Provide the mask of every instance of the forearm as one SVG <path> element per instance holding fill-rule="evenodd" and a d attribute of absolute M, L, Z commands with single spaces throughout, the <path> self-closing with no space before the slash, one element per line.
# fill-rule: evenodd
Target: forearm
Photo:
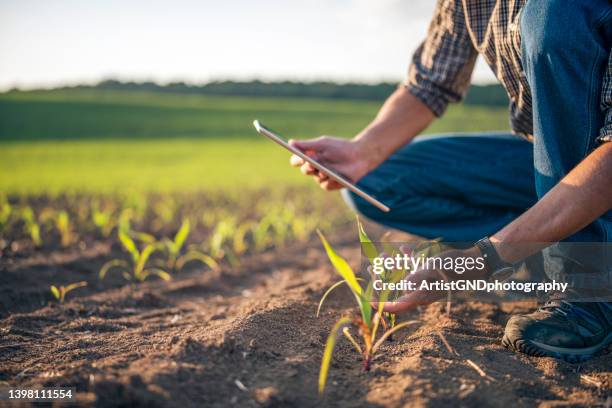
<path fill-rule="evenodd" d="M 590 154 L 529 210 L 490 238 L 495 245 L 501 257 L 508 262 L 516 262 L 543 248 L 546 245 L 501 245 L 501 243 L 538 243 L 557 242 L 577 232 L 591 223 L 603 214 L 612 208 L 612 143 L 605 143 Z"/>
<path fill-rule="evenodd" d="M 373 121 L 353 139 L 359 143 L 368 156 L 370 170 L 376 167 L 399 148 L 408 143 L 423 130 L 434 120 L 435 116 L 427 106 L 402 86 L 397 89 L 386 101 Z"/>

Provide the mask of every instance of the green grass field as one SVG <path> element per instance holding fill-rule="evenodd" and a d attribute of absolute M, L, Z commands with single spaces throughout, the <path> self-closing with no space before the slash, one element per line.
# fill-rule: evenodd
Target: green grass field
<path fill-rule="evenodd" d="M 215 97 L 120 91 L 68 90 L 60 91 L 15 92 L 0 95 L 0 191 L 10 194 L 81 192 L 121 192 L 126 191 L 161 192 L 256 187 L 281 184 L 292 185 L 312 183 L 287 166 L 288 153 L 257 135 L 250 124 L 256 117 L 286 137 L 303 138 L 326 134 L 350 137 L 368 123 L 378 110 L 379 104 L 374 102 L 301 99 Z M 445 116 L 429 128 L 426 133 L 485 131 L 508 129 L 506 109 L 459 105 L 451 107 Z"/>

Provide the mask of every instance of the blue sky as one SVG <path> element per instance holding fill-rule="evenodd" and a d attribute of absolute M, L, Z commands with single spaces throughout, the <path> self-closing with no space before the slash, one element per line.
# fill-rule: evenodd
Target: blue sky
<path fill-rule="evenodd" d="M 198 83 L 214 79 L 280 79 L 358 81 L 401 80 L 405 74 L 411 54 L 423 38 L 434 6 L 434 0 L 275 0 L 175 1 L 0 0 L 0 91 L 15 86 L 26 88 L 93 82 L 110 77 L 128 80 L 183 81 Z M 493 82 L 494 78 L 487 67 L 480 61 L 474 75 L 474 82 Z"/>

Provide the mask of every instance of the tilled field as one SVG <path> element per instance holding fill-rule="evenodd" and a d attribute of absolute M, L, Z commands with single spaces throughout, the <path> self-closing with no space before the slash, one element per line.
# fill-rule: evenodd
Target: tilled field
<path fill-rule="evenodd" d="M 334 357 L 324 398 L 317 397 L 316 384 L 323 348 L 332 323 L 343 314 L 355 313 L 347 288 L 341 288 L 330 297 L 318 319 L 315 315 L 318 299 L 336 279 L 319 241 L 315 239 L 242 257 L 240 265 L 223 264 L 217 272 L 197 264 L 173 276 L 172 281 L 153 280 L 127 285 L 118 275 L 77 290 L 61 305 L 51 300 L 48 280 L 68 282 L 79 280 L 95 282 L 99 268 L 107 260 L 118 256 L 116 246 L 101 242 L 82 248 L 57 249 L 24 257 L 0 259 L 1 318 L 0 323 L 0 383 L 11 387 L 76 386 L 79 405 L 90 406 L 370 406 L 374 407 L 423 406 L 610 406 L 612 391 L 612 355 L 606 354 L 578 366 L 549 358 L 534 358 L 512 353 L 500 345 L 503 328 L 511 313 L 529 311 L 535 304 L 524 302 L 493 304 L 474 302 L 454 304 L 450 316 L 441 302 L 400 317 L 421 320 L 420 324 L 400 333 L 384 346 L 368 374 L 362 371 L 360 360 L 346 341 L 340 340 Z M 359 248 L 355 232 L 348 228 L 329 237 L 340 253 L 350 260 L 359 260 Z"/>

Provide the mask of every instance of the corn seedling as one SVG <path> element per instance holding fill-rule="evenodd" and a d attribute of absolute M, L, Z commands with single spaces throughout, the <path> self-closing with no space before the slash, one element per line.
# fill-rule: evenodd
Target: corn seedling
<path fill-rule="evenodd" d="M 190 231 L 190 224 L 188 219 L 184 219 L 180 227 L 173 240 L 167 239 L 164 240 L 163 244 L 165 247 L 168 257 L 168 267 L 173 269 L 174 268 L 181 251 L 188 236 Z"/>
<path fill-rule="evenodd" d="M 236 229 L 236 224 L 234 219 L 227 219 L 219 222 L 216 226 L 210 238 L 209 247 L 210 245 L 210 251 L 213 257 L 218 258 L 222 258 L 225 252 L 226 242 L 232 238 L 235 233 Z"/>
<path fill-rule="evenodd" d="M 113 210 L 100 210 L 97 205 L 92 208 L 91 215 L 92 221 L 95 226 L 104 238 L 109 237 L 115 225 L 113 217 Z"/>
<path fill-rule="evenodd" d="M 359 219 L 357 217 L 358 232 L 362 251 L 372 266 L 375 257 L 382 256 L 393 256 L 400 251 L 389 243 L 383 242 L 383 247 L 385 252 L 380 253 L 365 231 Z M 397 282 L 405 277 L 405 271 L 395 270 L 393 271 L 386 271 L 377 278 L 385 282 Z M 317 311 L 317 317 L 319 316 L 320 310 L 324 302 L 331 292 L 346 282 L 344 279 L 331 286 L 324 294 L 319 303 Z M 397 320 L 396 315 L 391 313 L 383 313 L 383 318 L 382 322 L 384 325 L 388 324 L 389 328 L 393 328 L 396 324 Z M 386 293 L 387 300 L 393 300 L 397 293 Z M 387 340 L 392 340 L 391 334 Z M 375 279 L 372 273 L 370 278 Z"/>
<path fill-rule="evenodd" d="M 2 197 L 2 200 L 0 200 L 0 233 L 5 229 L 9 222 L 10 217 L 12 212 L 12 210 L 11 206 L 6 198 Z"/>
<path fill-rule="evenodd" d="M 131 231 L 131 224 L 132 220 L 134 217 L 134 210 L 130 208 L 124 208 L 120 213 L 118 219 L 118 230 L 126 233 L 130 231 Z"/>
<path fill-rule="evenodd" d="M 66 286 L 61 285 L 58 287 L 52 284 L 50 288 L 52 294 L 60 304 L 63 304 L 65 300 L 65 296 L 70 292 L 78 288 L 82 287 L 87 286 L 87 282 L 83 281 L 73 283 Z"/>
<path fill-rule="evenodd" d="M 189 262 L 198 261 L 206 265 L 215 271 L 219 269 L 219 264 L 210 256 L 194 248 L 190 248 L 185 254 L 181 255 L 181 251 L 190 232 L 190 224 L 188 219 L 184 219 L 180 227 L 173 240 L 167 239 L 167 238 L 163 241 L 163 245 L 167 254 L 167 267 L 172 270 L 180 270 Z"/>
<path fill-rule="evenodd" d="M 295 216 L 291 221 L 291 231 L 294 237 L 295 237 L 300 241 L 305 241 L 314 231 L 316 226 L 316 222 L 314 217 L 308 218 Z"/>
<path fill-rule="evenodd" d="M 153 275 L 157 276 L 164 280 L 168 281 L 172 278 L 168 273 L 161 269 L 152 267 L 147 267 L 147 263 L 150 257 L 159 247 L 157 244 L 151 243 L 147 244 L 139 251 L 134 241 L 126 232 L 119 230 L 119 239 L 123 247 L 131 256 L 131 263 L 121 259 L 115 259 L 108 262 L 103 265 L 99 272 L 99 278 L 104 279 L 106 275 L 110 270 L 115 269 L 122 271 L 122 276 L 128 280 L 136 280 L 141 282 Z"/>
<path fill-rule="evenodd" d="M 237 229 L 237 223 L 235 218 L 228 218 L 228 219 L 220 221 L 215 228 L 211 236 L 209 243 L 209 247 L 211 256 L 216 259 L 226 258 L 232 266 L 236 266 L 240 263 L 236 255 L 232 250 L 230 244 L 233 240 Z"/>
<path fill-rule="evenodd" d="M 256 223 L 249 221 L 244 222 L 237 227 L 233 239 L 233 250 L 236 255 L 240 255 L 244 253 L 248 250 L 247 235 L 252 234 L 253 229 L 256 227 Z"/>
<path fill-rule="evenodd" d="M 76 240 L 75 238 L 69 216 L 66 211 L 62 210 L 56 214 L 55 219 L 55 226 L 60 235 L 60 239 L 62 247 L 66 247 Z"/>
<path fill-rule="evenodd" d="M 377 337 L 382 320 L 382 308 L 388 296 L 388 291 L 380 291 L 378 299 L 377 308 L 374 312 L 370 302 L 373 297 L 373 287 L 370 281 L 365 290 L 360 286 L 359 281 L 354 272 L 347 262 L 333 250 L 323 235 L 318 231 L 320 237 L 329 258 L 336 271 L 342 278 L 351 291 L 357 303 L 360 314 L 353 317 L 343 317 L 336 322 L 332 329 L 325 346 L 319 376 L 318 387 L 320 395 L 324 391 L 332 355 L 340 331 L 358 353 L 362 356 L 364 371 L 370 371 L 372 359 L 386 339 L 398 330 L 418 322 L 419 321 L 409 321 L 400 323 L 391 329 L 383 323 L 384 329 L 381 335 Z M 351 332 L 351 328 L 355 329 L 359 335 L 361 342 L 357 340 Z M 374 247 L 368 245 L 368 256 L 373 254 Z"/>
<path fill-rule="evenodd" d="M 147 198 L 143 195 L 138 193 L 133 193 L 126 195 L 124 203 L 124 208 L 129 209 L 131 213 L 131 217 L 136 220 L 141 220 L 144 216 L 147 210 L 148 206 Z"/>
<path fill-rule="evenodd" d="M 272 240 L 272 222 L 271 217 L 264 217 L 256 225 L 253 230 L 253 240 L 254 248 L 256 252 L 260 252 L 266 249 L 270 244 Z"/>
<path fill-rule="evenodd" d="M 155 215 L 155 223 L 157 228 L 161 228 L 163 225 L 167 225 L 171 224 L 174 218 L 177 208 L 176 202 L 170 197 L 166 197 L 165 199 L 157 201 L 155 203 L 153 206 L 153 212 Z"/>
<path fill-rule="evenodd" d="M 29 236 L 35 246 L 38 247 L 42 245 L 42 241 L 40 231 L 40 227 L 35 218 L 33 210 L 29 207 L 26 207 L 21 210 L 21 219 L 24 224 L 24 229 L 25 233 Z"/>

